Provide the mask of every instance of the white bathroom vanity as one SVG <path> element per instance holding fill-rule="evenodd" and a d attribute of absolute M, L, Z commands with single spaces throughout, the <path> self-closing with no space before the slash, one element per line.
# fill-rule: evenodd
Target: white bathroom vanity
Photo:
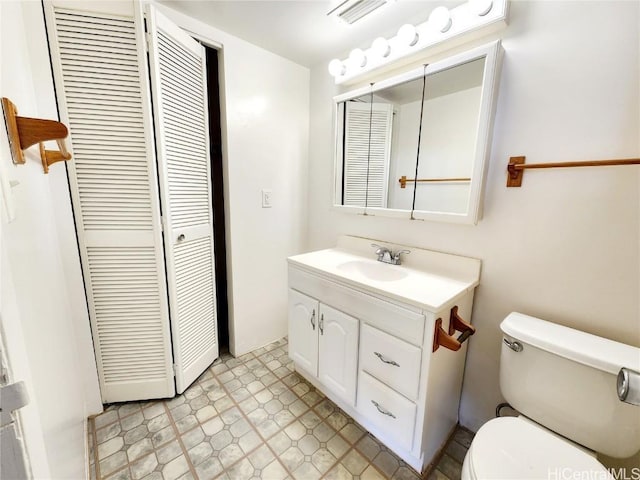
<path fill-rule="evenodd" d="M 475 288 L 479 282 L 481 260 L 343 235 L 335 248 L 289 257 L 289 354 L 299 373 L 398 455 L 419 472 L 433 460 L 456 426 L 467 344 L 456 341 L 467 330 L 474 331 L 469 325 Z M 396 251 L 407 248 L 412 253 L 402 255 L 402 265 L 392 265 L 377 261 L 373 242 Z"/>

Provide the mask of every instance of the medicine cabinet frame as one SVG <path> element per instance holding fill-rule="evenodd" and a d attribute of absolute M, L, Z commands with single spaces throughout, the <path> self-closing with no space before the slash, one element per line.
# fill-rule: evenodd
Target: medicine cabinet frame
<path fill-rule="evenodd" d="M 456 54 L 433 63 L 424 65 L 406 72 L 333 97 L 334 139 L 334 174 L 332 203 L 335 210 L 342 212 L 377 216 L 467 224 L 476 224 L 481 219 L 484 189 L 491 148 L 495 111 L 502 57 L 501 41 L 496 41 Z M 339 138 L 342 133 L 343 121 L 339 114 L 339 104 L 355 98 L 373 94 L 384 89 L 402 84 L 474 61 L 485 58 L 476 138 L 472 166 L 467 213 L 456 213 L 441 211 L 413 210 L 388 208 L 344 205 L 339 203 L 342 193 L 342 144 Z M 415 181 L 412 188 L 420 188 Z M 428 77 L 425 88 L 429 88 Z"/>

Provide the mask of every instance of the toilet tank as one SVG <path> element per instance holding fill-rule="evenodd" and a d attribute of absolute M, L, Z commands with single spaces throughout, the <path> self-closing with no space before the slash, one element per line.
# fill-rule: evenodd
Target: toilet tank
<path fill-rule="evenodd" d="M 522 414 L 551 430 L 590 449 L 613 457 L 624 458 L 632 456 L 640 449 L 640 407 L 621 402 L 617 397 L 616 383 L 617 375 L 622 366 L 640 372 L 640 349 L 519 313 L 512 313 L 500 324 L 504 335 L 501 352 L 500 373 L 500 383 L 502 394 L 509 403 Z M 503 341 L 516 341 L 522 345 L 522 351 L 516 352 Z"/>

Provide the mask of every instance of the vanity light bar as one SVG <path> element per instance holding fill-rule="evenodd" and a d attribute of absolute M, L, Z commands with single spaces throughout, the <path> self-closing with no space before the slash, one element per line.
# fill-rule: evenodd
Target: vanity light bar
<path fill-rule="evenodd" d="M 365 50 L 354 49 L 346 60 L 334 59 L 329 63 L 329 72 L 335 79 L 335 84 L 340 84 L 354 82 L 367 73 L 399 66 L 414 60 L 428 48 L 432 54 L 482 36 L 505 27 L 507 23 L 508 0 L 471 0 L 450 10 L 443 6 L 435 8 L 430 15 L 428 21 L 418 25 L 404 24 L 399 30 L 396 36 L 389 39 L 379 37 L 374 40 L 370 48 Z"/>

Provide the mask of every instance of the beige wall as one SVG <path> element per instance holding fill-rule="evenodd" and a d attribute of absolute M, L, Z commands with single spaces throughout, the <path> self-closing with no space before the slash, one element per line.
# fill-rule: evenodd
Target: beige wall
<path fill-rule="evenodd" d="M 470 340 L 459 421 L 474 431 L 494 415 L 495 405 L 502 401 L 498 383 L 500 322 L 510 311 L 518 311 L 640 347 L 640 174 L 637 166 L 579 169 L 561 169 L 527 172 L 521 189 L 505 189 L 506 165 L 510 156 L 526 155 L 529 162 L 636 157 L 640 154 L 639 2 L 531 2 L 512 2 L 508 29 L 487 39 L 502 38 L 505 52 L 484 205 L 484 217 L 476 227 L 351 215 L 331 210 L 332 172 L 332 96 L 344 90 L 335 87 L 324 63 L 312 69 L 310 142 L 309 225 L 310 250 L 334 245 L 339 234 L 351 234 L 480 258 L 483 262 L 480 286 L 477 290 L 473 320 L 479 332 Z"/>
<path fill-rule="evenodd" d="M 0 166 L 5 182 L 18 182 L 13 188 L 7 188 L 14 203 L 15 219 L 9 223 L 3 207 L 0 229 L 1 258 L 0 263 L 0 323 L 13 381 L 25 381 L 31 402 L 19 413 L 34 478 L 83 478 L 86 474 L 86 417 L 102 411 L 94 358 L 65 168 L 63 164 L 55 164 L 48 175 L 44 175 L 37 147 L 26 150 L 27 164 L 16 167 L 12 163 L 3 119 L 0 126 Z M 0 95 L 10 98 L 23 116 L 57 119 L 57 113 L 41 4 L 37 2 L 0 2 L 1 62 Z"/>

